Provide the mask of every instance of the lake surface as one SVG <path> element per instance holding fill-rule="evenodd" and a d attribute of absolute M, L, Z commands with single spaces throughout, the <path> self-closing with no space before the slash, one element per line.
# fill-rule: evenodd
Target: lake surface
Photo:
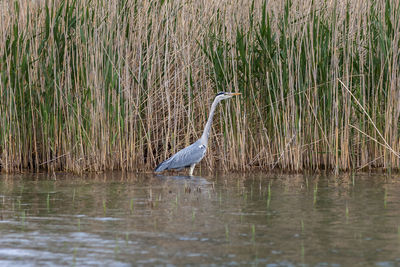
<path fill-rule="evenodd" d="M 395 175 L 318 176 L 259 174 L 229 174 L 189 178 L 182 176 L 156 176 L 151 174 L 114 173 L 78 177 L 61 174 L 55 176 L 37 175 L 0 175 L 0 266 L 64 265 L 125 266 L 173 265 L 292 266 L 400 266 L 400 177 Z"/>

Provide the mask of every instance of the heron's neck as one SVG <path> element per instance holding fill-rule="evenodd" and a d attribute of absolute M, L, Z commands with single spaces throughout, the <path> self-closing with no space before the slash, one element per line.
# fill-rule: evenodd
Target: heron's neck
<path fill-rule="evenodd" d="M 211 107 L 209 116 L 205 127 L 202 135 L 201 138 L 202 143 L 206 144 L 208 143 L 208 139 L 209 135 L 213 120 L 213 118 L 216 108 L 218 104 L 221 100 L 222 99 L 215 99 L 213 102 Z"/>

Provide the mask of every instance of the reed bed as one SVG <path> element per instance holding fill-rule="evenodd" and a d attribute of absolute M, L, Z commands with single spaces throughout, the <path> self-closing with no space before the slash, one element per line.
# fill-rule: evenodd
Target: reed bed
<path fill-rule="evenodd" d="M 243 93 L 242 97 L 227 101 L 219 107 L 213 127 L 208 154 L 201 165 L 208 170 L 282 169 L 287 171 L 320 170 L 346 171 L 378 168 L 399 169 L 399 150 L 400 78 L 399 74 L 400 1 L 369 1 L 275 0 L 199 1 L 105 0 L 101 1 L 77 0 L 4 1 L 0 6 L 0 167 L 2 172 L 49 170 L 77 172 L 112 170 L 151 170 L 158 163 L 200 137 L 215 93 L 219 91 L 237 91 Z"/>

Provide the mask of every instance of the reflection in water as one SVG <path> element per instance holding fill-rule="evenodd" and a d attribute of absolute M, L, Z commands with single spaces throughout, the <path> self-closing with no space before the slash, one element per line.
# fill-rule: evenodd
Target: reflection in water
<path fill-rule="evenodd" d="M 204 177 L 198 176 L 170 176 L 160 175 L 154 175 L 162 181 L 182 181 L 187 182 L 194 185 L 203 185 L 210 184 L 210 182 L 206 179 Z"/>
<path fill-rule="evenodd" d="M 46 264 L 59 265 L 83 264 L 90 265 L 172 264 L 176 265 L 189 264 L 247 265 L 254 264 L 343 266 L 362 265 L 396 266 L 400 264 L 400 185 L 397 177 L 375 176 L 344 176 L 340 177 L 254 174 L 245 176 L 239 174 L 209 177 L 168 176 L 147 174 L 114 173 L 73 177 L 61 174 L 55 177 L 22 175 L 0 176 L 0 265 Z"/>

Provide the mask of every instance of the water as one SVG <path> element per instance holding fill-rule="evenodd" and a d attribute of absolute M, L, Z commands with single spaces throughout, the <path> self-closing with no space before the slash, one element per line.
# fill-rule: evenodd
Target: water
<path fill-rule="evenodd" d="M 113 173 L 83 177 L 65 175 L 47 177 L 43 175 L 28 175 L 0 176 L 0 266 L 63 265 L 103 265 L 107 266 L 156 265 L 213 265 L 304 266 L 400 266 L 400 185 L 398 176 L 372 175 L 344 176 L 339 177 L 261 174 L 187 178 L 183 177 Z"/>

